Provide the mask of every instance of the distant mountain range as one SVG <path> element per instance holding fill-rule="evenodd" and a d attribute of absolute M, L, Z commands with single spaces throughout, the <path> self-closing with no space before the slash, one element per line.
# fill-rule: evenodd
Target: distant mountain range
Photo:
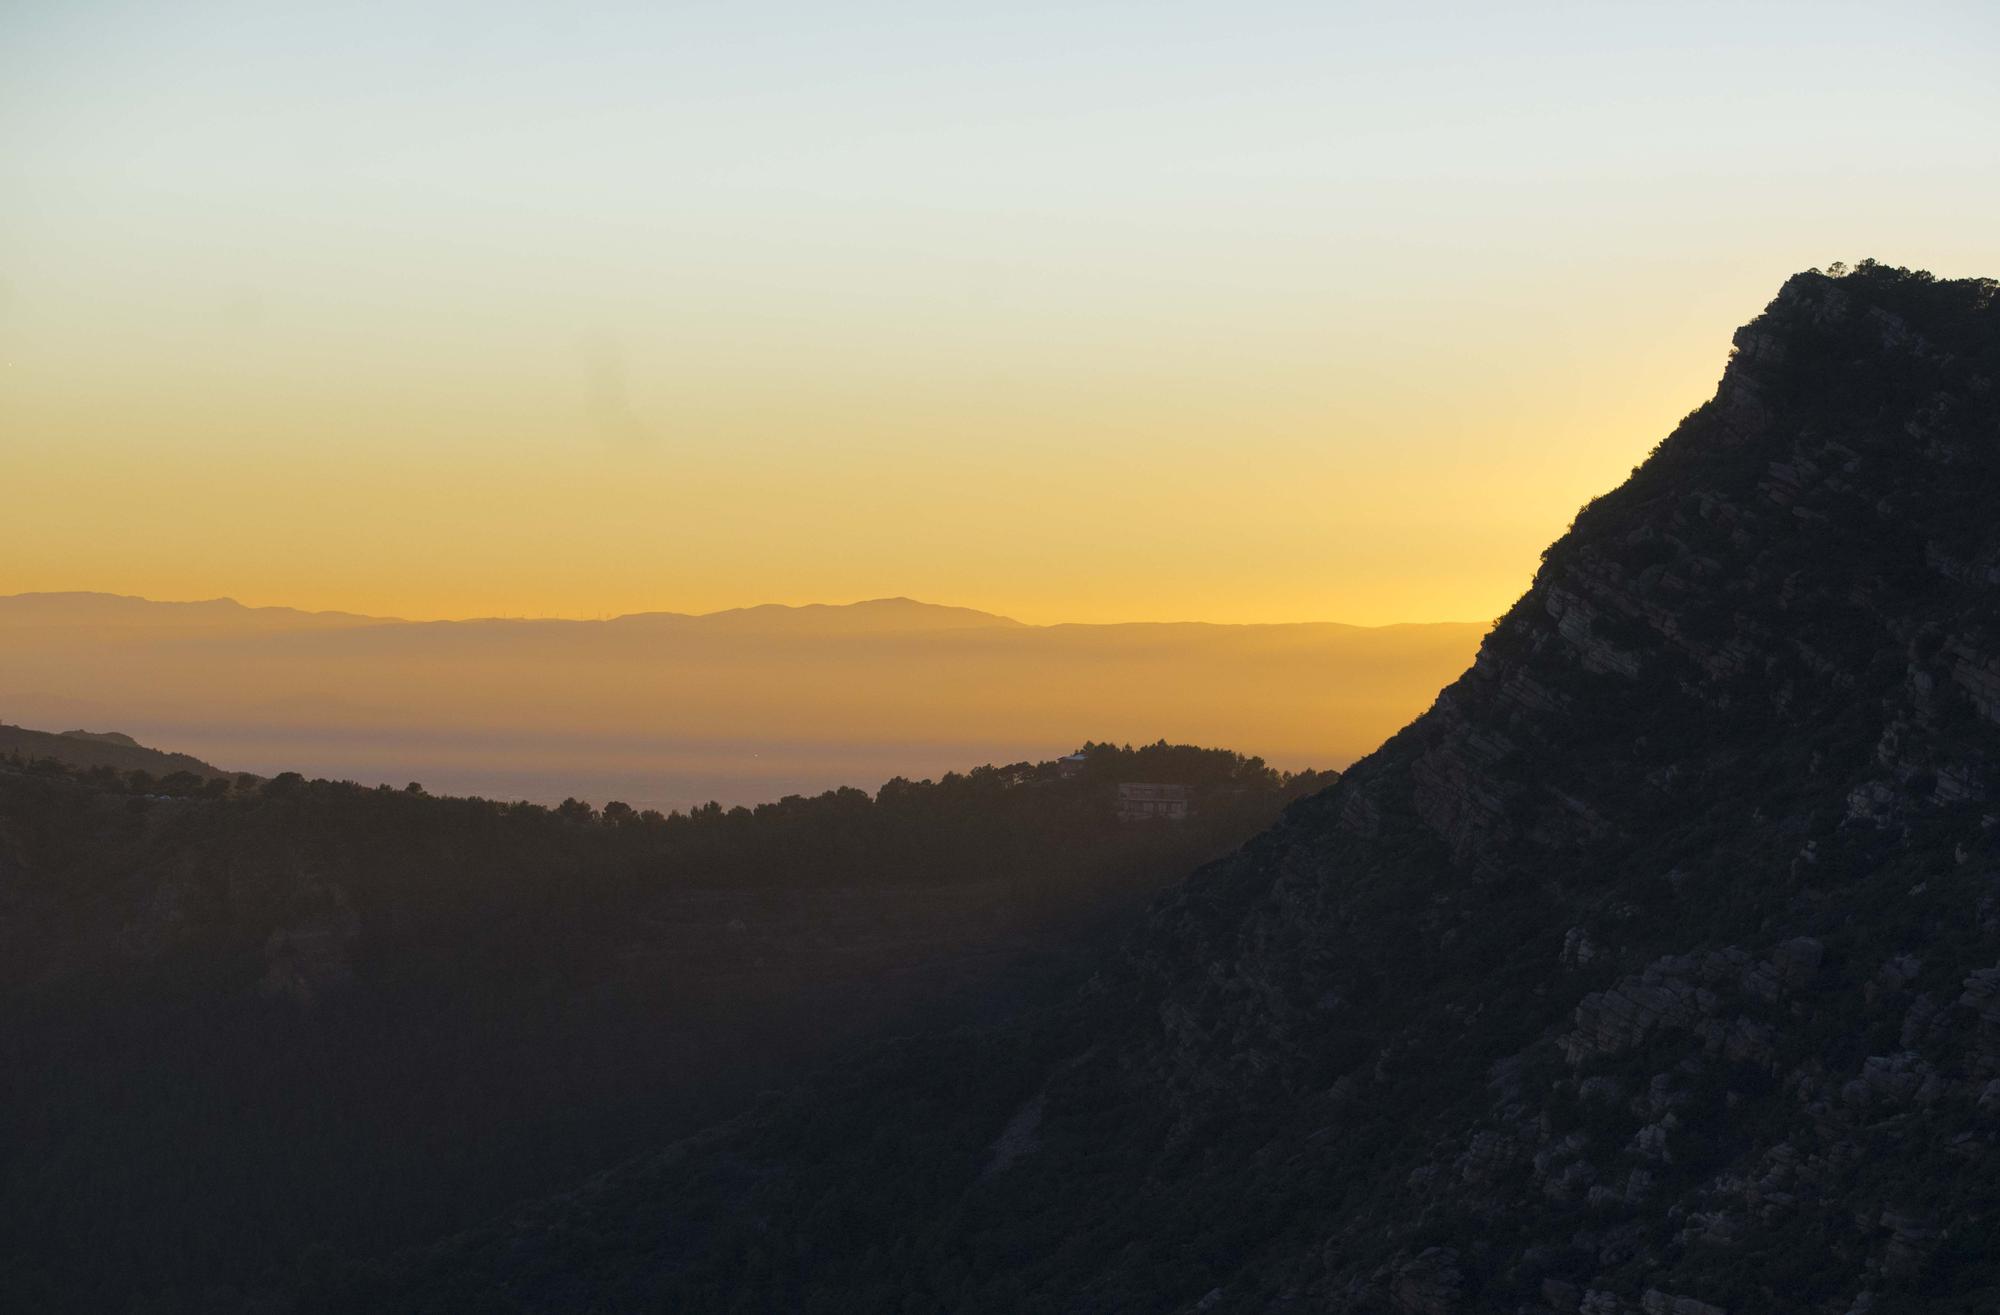
<path fill-rule="evenodd" d="M 922 630 L 1021 625 L 1012 619 L 972 609 L 925 603 L 902 597 L 866 600 L 849 604 L 759 605 L 699 614 L 662 611 L 625 614 L 603 620 L 480 617 L 454 621 L 413 622 L 405 619 L 334 611 L 310 611 L 281 606 L 248 606 L 228 597 L 188 601 L 164 601 L 96 591 L 58 591 L 0 596 L 0 625 L 185 631 L 319 629 L 385 625 L 600 624 L 692 624 L 732 629 L 823 629 L 837 632 Z"/>
<path fill-rule="evenodd" d="M 320 628 L 384 623 L 393 620 L 339 612 L 313 612 L 283 607 L 249 607 L 228 598 L 193 601 L 157 601 L 135 596 L 74 590 L 70 592 L 30 592 L 0 597 L 0 627 L 101 630 L 131 630 L 156 633 L 183 633 L 225 630 L 270 630 Z"/>
<path fill-rule="evenodd" d="M 1023 630 L 1102 630 L 1144 628 L 1195 628 L 1219 630 L 1397 630 L 1468 624 L 1449 622 L 1360 626 L 1329 622 L 1253 623 L 1167 622 L 1068 623 L 1032 626 L 1009 617 L 970 608 L 931 603 L 900 596 L 837 604 L 764 604 L 700 613 L 645 611 L 598 619 L 543 617 L 475 617 L 452 620 L 417 620 L 334 611 L 311 611 L 279 606 L 248 606 L 228 597 L 193 601 L 164 601 L 96 591 L 59 591 L 0 595 L 0 627 L 152 630 L 162 632 L 311 630 L 398 626 L 535 627 L 654 627 L 743 632 L 874 634 L 1000 628 Z"/>
<path fill-rule="evenodd" d="M 491 619 L 427 622 L 243 606 L 227 599 L 177 604 L 81 592 L 0 597 L 0 716 L 36 725 L 110 725 L 266 776 L 284 770 L 373 781 L 418 779 L 438 790 L 554 801 L 574 793 L 672 809 L 715 798 L 732 803 L 940 772 L 966 762 L 1048 757 L 1084 741 L 1230 743 L 1287 768 L 1337 767 L 1360 756 L 1418 710 L 1471 656 L 1486 626 L 1461 623 L 1404 626 L 1147 624 L 1033 626 L 975 610 L 890 598 L 839 606 L 760 606 L 706 614 L 640 613 L 609 620 Z"/>

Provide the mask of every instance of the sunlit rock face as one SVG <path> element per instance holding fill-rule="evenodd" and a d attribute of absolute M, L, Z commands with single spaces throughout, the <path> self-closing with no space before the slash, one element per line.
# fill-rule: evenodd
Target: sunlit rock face
<path fill-rule="evenodd" d="M 1993 286 L 1867 266 L 1846 278 L 1801 274 L 1741 333 L 1720 386 L 1620 488 L 1586 506 L 1468 670 L 1421 717 L 1267 834 L 1161 900 L 1088 992 L 1031 1031 L 885 1057 L 705 1145 L 619 1172 L 517 1227 L 437 1253 L 399 1276 L 410 1287 L 477 1280 L 541 1309 L 588 1291 L 692 1301 L 729 1254 L 773 1256 L 745 1291 L 945 1309 L 1672 1312 L 1980 1310 L 2000 1300 L 1991 1171 L 2000 1157 L 2000 393 L 2000 312 Z M 1036 1138 L 994 1174 L 992 1146 L 1033 1102 Z M 651 1232 L 635 1223 L 697 1182 L 712 1195 Z M 640 1260 L 557 1240 L 588 1229 L 613 1230 Z M 846 1227 L 884 1241 L 831 1251 L 812 1242 Z M 897 1152 L 868 1130 L 894 1124 Z"/>

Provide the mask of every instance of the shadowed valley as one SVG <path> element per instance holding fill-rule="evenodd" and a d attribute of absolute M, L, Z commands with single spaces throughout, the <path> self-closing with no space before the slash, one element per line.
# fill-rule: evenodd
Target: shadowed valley
<path fill-rule="evenodd" d="M 622 804 L 509 805 L 319 779 L 199 776 L 154 753 L 168 773 L 0 753 L 0 974 L 0 1122 L 9 1130 L 0 1211 L 0 1306 L 14 1310 L 227 1309 L 317 1248 L 366 1255 L 452 1230 L 732 1113 L 846 1045 L 899 1032 L 995 1021 L 1062 993 L 1093 969 L 1108 930 L 1178 873 L 1235 845 L 1327 777 L 1286 776 L 1227 752 L 1157 745 L 1135 750 L 1095 745 L 1059 763 L 1019 764 L 730 810 L 714 805 L 667 816 Z M 1174 818 L 1135 819 L 1130 784 L 1173 799 Z M 21 732 L 20 739 L 67 755 L 98 742 Z"/>

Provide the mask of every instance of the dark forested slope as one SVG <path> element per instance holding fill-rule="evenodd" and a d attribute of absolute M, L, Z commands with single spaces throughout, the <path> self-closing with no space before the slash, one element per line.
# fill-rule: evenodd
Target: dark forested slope
<path fill-rule="evenodd" d="M 0 1310 L 229 1311 L 291 1286 L 300 1267 L 407 1246 L 455 1230 L 730 1113 L 843 1045 L 898 1031 L 1000 1019 L 1075 984 L 1094 962 L 1099 926 L 1266 825 L 1313 777 L 1288 778 L 1230 753 L 1159 745 L 1134 750 L 1091 745 L 1082 764 L 1021 764 L 741 809 L 663 815 L 571 802 L 554 810 L 299 778 L 163 779 L 0 758 Z M 1181 823 L 1121 823 L 1116 786 L 1130 780 L 1188 785 L 1194 814 Z"/>
<path fill-rule="evenodd" d="M 773 1105 L 426 1252 L 310 1277 L 297 1290 L 307 1308 L 606 1310 L 1540 1311 L 1622 1313 L 1985 1311 L 2000 1305 L 2000 829 L 2000 311 L 1991 282 L 1946 282 L 1869 263 L 1845 277 L 1801 274 L 1741 333 L 1721 385 L 1621 488 L 1586 507 L 1466 674 L 1418 721 L 1267 833 L 1164 898 L 1089 990 L 1022 1023 L 878 1049 Z"/>

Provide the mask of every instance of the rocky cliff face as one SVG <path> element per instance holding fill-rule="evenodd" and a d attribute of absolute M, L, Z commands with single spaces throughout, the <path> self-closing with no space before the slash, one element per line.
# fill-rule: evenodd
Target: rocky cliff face
<path fill-rule="evenodd" d="M 2000 945 L 1995 876 L 1996 654 L 2000 652 L 2000 432 L 1993 389 L 1999 321 L 1990 284 L 1941 285 L 1875 270 L 1849 280 L 1802 274 L 1744 331 L 1715 399 L 1690 417 L 1625 487 L 1587 507 L 1467 673 L 1412 727 L 1272 836 L 1162 910 L 1142 958 L 1159 994 L 1161 1027 L 1134 1059 L 1190 1138 L 1219 1107 L 1246 1118 L 1238 1092 L 1324 1112 L 1325 1142 L 1380 1167 L 1369 1218 L 1333 1215 L 1319 1251 L 1276 1263 L 1276 1292 L 1342 1308 L 1591 1310 L 1848 1308 L 1920 1290 L 1928 1302 L 1950 1295 L 1993 1221 L 1988 1196 L 1965 1182 L 1992 1156 L 2000 1064 L 1985 991 Z M 1428 1150 L 1354 1145 L 1338 1105 L 1383 1102 L 1439 1114 L 1401 1127 Z M 1461 1056 L 1470 1048 L 1487 1061 L 1475 1084 Z M 1364 1036 L 1371 1052 L 1325 1058 Z"/>
<path fill-rule="evenodd" d="M 579 1193 L 412 1261 L 389 1282 L 405 1294 L 478 1291 L 549 1309 L 587 1293 L 602 1306 L 772 1304 L 811 1308 L 1645 1312 L 1985 1310 L 2000 1302 L 2000 1177 L 2000 325 L 1994 287 L 1868 266 L 1844 278 L 1801 274 L 1744 330 L 1720 386 L 1621 488 L 1587 506 L 1467 671 L 1423 717 L 1276 828 L 1165 899 L 1084 998 L 1023 1033 L 915 1045 L 849 1070 L 707 1142 L 609 1175 Z"/>

